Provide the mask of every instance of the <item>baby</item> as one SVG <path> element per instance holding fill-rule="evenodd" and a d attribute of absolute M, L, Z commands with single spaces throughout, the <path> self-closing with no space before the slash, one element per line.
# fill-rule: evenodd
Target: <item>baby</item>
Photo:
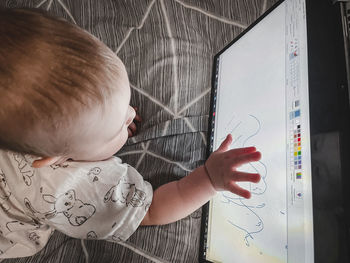
<path fill-rule="evenodd" d="M 52 232 L 56 229 L 72 237 L 84 239 L 101 239 L 122 243 L 141 225 L 163 225 L 182 219 L 202 206 L 219 191 L 228 191 L 250 199 L 250 192 L 238 186 L 236 182 L 245 181 L 258 183 L 261 175 L 236 171 L 243 164 L 259 160 L 262 154 L 253 147 L 229 149 L 233 137 L 229 134 L 218 149 L 212 153 L 206 162 L 182 179 L 165 184 L 153 191 L 151 185 L 132 167 L 113 156 L 136 131 L 135 121 L 141 121 L 140 117 L 130 105 L 130 90 L 127 72 L 121 60 L 103 43 L 87 32 L 59 18 L 54 18 L 41 11 L 18 9 L 0 10 L 0 201 L 0 258 L 22 257 L 33 255 L 45 246 Z"/>

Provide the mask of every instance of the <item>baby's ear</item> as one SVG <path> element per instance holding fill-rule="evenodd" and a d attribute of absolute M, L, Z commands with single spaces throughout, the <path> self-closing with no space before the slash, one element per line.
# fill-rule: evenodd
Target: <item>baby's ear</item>
<path fill-rule="evenodd" d="M 45 166 L 49 166 L 53 164 L 58 161 L 58 160 L 62 158 L 60 156 L 56 157 L 44 157 L 40 159 L 33 161 L 32 166 L 32 167 L 36 168 L 40 168 Z"/>

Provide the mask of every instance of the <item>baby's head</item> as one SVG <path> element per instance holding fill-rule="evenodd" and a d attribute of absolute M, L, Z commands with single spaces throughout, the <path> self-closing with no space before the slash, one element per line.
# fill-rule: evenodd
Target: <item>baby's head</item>
<path fill-rule="evenodd" d="M 35 167 L 61 163 L 68 159 L 83 161 L 97 161 L 109 158 L 123 146 L 128 136 L 127 127 L 133 120 L 136 112 L 129 106 L 130 98 L 130 88 L 126 70 L 122 62 L 109 48 L 96 38 L 87 32 L 72 24 L 61 19 L 52 17 L 40 11 L 17 9 L 0 11 L 0 148 L 17 152 L 30 154 L 43 158 L 33 163 Z"/>

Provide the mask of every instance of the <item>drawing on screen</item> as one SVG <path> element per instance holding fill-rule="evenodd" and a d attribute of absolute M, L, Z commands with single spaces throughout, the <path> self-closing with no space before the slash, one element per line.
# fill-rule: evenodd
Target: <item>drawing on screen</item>
<path fill-rule="evenodd" d="M 246 246 L 250 246 L 248 238 L 254 239 L 254 235 L 264 230 L 264 222 L 258 213 L 265 207 L 262 197 L 267 188 L 266 180 L 267 172 L 267 167 L 263 162 L 260 161 L 248 164 L 246 172 L 253 173 L 258 173 L 261 175 L 261 179 L 259 183 L 240 183 L 240 185 L 246 189 L 249 189 L 252 195 L 250 199 L 246 199 L 237 195 L 227 192 L 222 192 L 221 195 L 223 204 L 227 204 L 228 208 L 231 212 L 232 210 L 231 217 L 226 220 L 230 224 L 243 232 Z M 261 121 L 255 116 L 250 114 L 243 118 L 237 118 L 234 114 L 226 126 L 224 132 L 225 136 L 219 140 L 223 141 L 228 133 L 231 133 L 233 137 L 233 141 L 230 148 L 238 148 L 252 146 L 255 144 L 249 142 L 255 136 L 258 134 L 261 128 Z"/>

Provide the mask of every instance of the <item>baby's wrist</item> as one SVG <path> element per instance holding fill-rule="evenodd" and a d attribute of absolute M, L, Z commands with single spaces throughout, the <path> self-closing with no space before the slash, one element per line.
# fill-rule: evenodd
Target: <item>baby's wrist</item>
<path fill-rule="evenodd" d="M 214 184 L 210 175 L 209 171 L 207 167 L 206 162 L 202 165 L 203 167 L 203 169 L 207 177 L 208 178 L 211 185 L 214 190 L 216 191 L 215 186 L 214 188 Z"/>

